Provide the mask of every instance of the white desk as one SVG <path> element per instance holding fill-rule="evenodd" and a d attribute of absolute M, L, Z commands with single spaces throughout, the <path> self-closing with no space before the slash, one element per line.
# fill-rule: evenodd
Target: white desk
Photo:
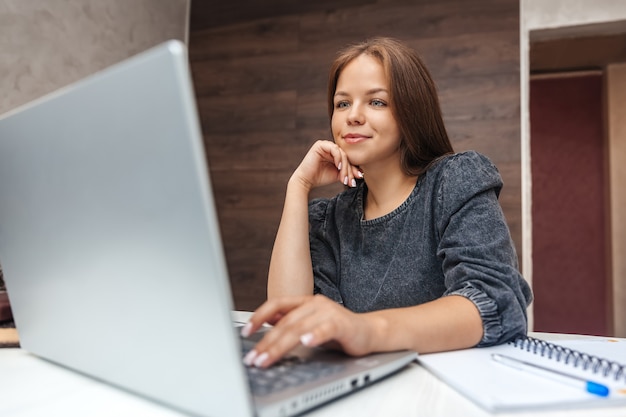
<path fill-rule="evenodd" d="M 168 417 L 182 417 L 182 414 L 145 399 L 130 394 L 85 376 L 69 371 L 40 359 L 20 349 L 0 349 L 0 417 L 96 416 L 135 417 L 145 416 Z M 309 413 L 306 417 L 389 417 L 444 416 L 483 417 L 491 415 L 474 404 L 443 383 L 419 365 L 413 364 L 406 369 L 387 379 Z M 499 416 L 523 417 L 528 416 L 575 417 L 589 416 L 600 417 L 626 416 L 626 407 L 606 408 L 501 414 Z"/>

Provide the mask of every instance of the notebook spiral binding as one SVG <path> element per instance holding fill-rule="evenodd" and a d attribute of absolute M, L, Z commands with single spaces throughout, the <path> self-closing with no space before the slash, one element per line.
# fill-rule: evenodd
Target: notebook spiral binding
<path fill-rule="evenodd" d="M 608 377 L 612 378 L 616 381 L 622 383 L 626 383 L 626 365 L 582 352 L 539 339 L 528 336 L 520 336 L 508 343 L 526 351 L 578 368 Z"/>

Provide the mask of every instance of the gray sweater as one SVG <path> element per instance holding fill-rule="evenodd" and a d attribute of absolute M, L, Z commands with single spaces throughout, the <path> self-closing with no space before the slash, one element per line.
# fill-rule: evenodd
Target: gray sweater
<path fill-rule="evenodd" d="M 484 335 L 478 346 L 486 346 L 505 342 L 527 331 L 526 308 L 532 300 L 531 290 L 519 272 L 517 258 L 507 224 L 498 201 L 502 181 L 496 167 L 483 155 L 470 151 L 443 158 L 421 175 L 413 191 L 403 204 L 387 215 L 371 220 L 363 220 L 363 204 L 367 191 L 365 183 L 361 181 L 356 188 L 349 189 L 330 199 L 314 199 L 309 205 L 311 251 L 315 281 L 315 293 L 323 294 L 355 312 L 365 312 L 383 309 L 413 306 L 453 294 L 466 297 L 476 305 L 483 321 Z"/>

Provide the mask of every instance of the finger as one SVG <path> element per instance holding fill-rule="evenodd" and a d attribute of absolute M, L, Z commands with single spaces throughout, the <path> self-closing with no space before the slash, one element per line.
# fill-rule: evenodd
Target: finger
<path fill-rule="evenodd" d="M 350 312 L 329 299 L 320 297 L 316 297 L 310 304 L 315 304 L 313 312 L 309 317 L 302 320 L 305 323 L 300 330 L 300 341 L 304 346 L 311 347 L 315 347 L 336 340 L 346 337 L 346 326 L 350 327 Z"/>
<path fill-rule="evenodd" d="M 286 355 L 290 351 L 300 344 L 300 338 L 296 331 L 280 331 L 273 327 L 255 347 L 251 353 L 243 361 L 248 365 L 263 368 L 269 367 Z"/>
<path fill-rule="evenodd" d="M 314 327 L 300 336 L 300 343 L 307 347 L 316 347 L 336 339 L 335 338 L 335 330 L 332 325 L 330 321 L 326 321 L 318 323 Z"/>
<path fill-rule="evenodd" d="M 351 175 L 350 186 L 353 187 L 353 188 L 357 186 L 357 179 L 363 179 L 364 175 L 360 168 L 356 166 L 351 166 Z"/>
<path fill-rule="evenodd" d="M 285 315 L 281 313 L 279 313 L 270 319 L 266 321 L 266 323 L 273 326 L 274 325 L 280 321 Z"/>
<path fill-rule="evenodd" d="M 366 324 L 363 316 L 356 315 L 348 310 L 337 305 L 331 305 L 329 300 L 319 300 L 317 308 L 313 317 L 316 320 L 311 320 L 301 329 L 307 329 L 305 333 L 301 333 L 300 340 L 303 345 L 309 347 L 316 347 L 322 345 L 327 346 L 331 345 L 336 347 L 339 346 L 347 353 L 353 355 L 361 355 L 370 352 L 370 346 Z"/>
<path fill-rule="evenodd" d="M 344 178 L 344 184 L 353 188 L 357 186 L 357 184 L 356 180 L 358 179 L 362 179 L 363 175 L 359 168 L 352 165 L 349 165 L 348 173 Z"/>
<path fill-rule="evenodd" d="M 249 366 L 253 366 L 265 368 L 270 366 L 299 344 L 301 335 L 306 332 L 308 325 L 306 318 L 312 314 L 311 308 L 305 305 L 297 308 L 291 311 L 273 328 L 268 332 L 264 336 L 256 345 L 253 350 L 248 353 L 244 359 L 244 363 Z"/>
<path fill-rule="evenodd" d="M 257 309 L 250 317 L 247 323 L 243 327 L 241 331 L 242 336 L 247 337 L 257 331 L 264 323 L 275 324 L 278 322 L 292 310 L 306 301 L 309 296 L 296 296 L 294 297 L 279 297 L 268 300 L 259 307 Z"/>
<path fill-rule="evenodd" d="M 321 185 L 325 185 L 335 181 L 343 182 L 347 164 L 347 159 L 342 154 L 342 150 L 333 142 L 326 140 L 318 140 L 312 148 L 313 152 L 316 156 L 319 166 L 309 166 L 308 175 L 311 179 L 310 181 L 314 186 Z M 330 174 L 334 168 L 335 174 Z"/>
<path fill-rule="evenodd" d="M 315 334 L 315 328 L 324 322 L 332 322 L 332 311 L 338 307 L 335 303 L 322 296 L 309 296 L 305 302 L 292 310 L 269 332 L 262 339 L 248 356 L 244 359 L 244 363 L 260 367 L 270 366 L 291 350 L 300 344 L 309 344 L 308 333 Z M 330 335 L 325 338 L 332 338 L 332 332 L 324 332 Z"/>
<path fill-rule="evenodd" d="M 289 314 L 291 315 L 299 314 L 297 319 L 291 319 L 289 323 L 284 321 L 280 323 L 269 332 L 265 336 L 255 347 L 255 357 L 251 362 L 255 366 L 264 368 L 272 365 L 290 351 L 299 345 L 303 345 L 307 347 L 314 347 L 334 340 L 337 329 L 334 325 L 334 321 L 330 319 L 330 315 L 323 311 L 319 311 L 309 306 L 303 306 Z"/>
<path fill-rule="evenodd" d="M 352 166 L 349 161 L 346 153 L 342 149 L 335 145 L 339 156 L 338 171 L 339 169 L 338 177 L 341 183 L 346 186 L 350 186 L 353 178 L 352 173 Z"/>
<path fill-rule="evenodd" d="M 344 164 L 341 155 L 342 151 L 334 142 L 327 140 L 318 140 L 315 145 L 317 148 L 321 158 L 330 162 L 334 164 L 338 171 L 342 171 Z"/>
<path fill-rule="evenodd" d="M 343 185 L 351 187 L 356 187 L 357 183 L 356 182 L 357 179 L 363 179 L 363 174 L 359 167 L 351 164 L 346 153 L 342 149 L 338 147 L 341 154 L 341 170 L 340 168 L 339 178 Z"/>

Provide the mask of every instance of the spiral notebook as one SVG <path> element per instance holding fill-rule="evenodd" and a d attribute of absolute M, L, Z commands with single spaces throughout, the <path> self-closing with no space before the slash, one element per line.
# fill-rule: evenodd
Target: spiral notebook
<path fill-rule="evenodd" d="M 420 355 L 419 362 L 444 382 L 480 406 L 492 412 L 515 411 L 534 409 L 595 407 L 606 405 L 613 406 L 620 404 L 626 405 L 626 339 L 601 337 L 587 339 L 550 341 L 529 337 L 524 337 L 503 345 L 485 348 L 476 348 L 449 352 Z M 609 396 L 603 397 L 586 392 L 583 388 L 573 386 L 542 376 L 505 366 L 493 360 L 492 354 L 498 354 L 602 384 L 609 388 Z"/>

